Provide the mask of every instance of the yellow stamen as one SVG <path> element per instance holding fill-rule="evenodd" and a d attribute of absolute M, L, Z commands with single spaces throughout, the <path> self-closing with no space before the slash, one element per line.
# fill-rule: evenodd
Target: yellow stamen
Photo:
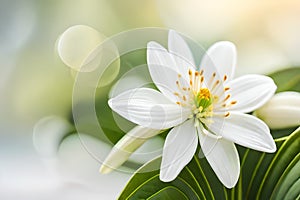
<path fill-rule="evenodd" d="M 198 98 L 203 99 L 209 100 L 211 96 L 209 89 L 205 88 L 201 88 L 198 94 Z"/>
<path fill-rule="evenodd" d="M 200 82 L 203 83 L 204 79 L 204 77 L 202 75 L 201 78 Z"/>
<path fill-rule="evenodd" d="M 233 105 L 237 103 L 237 101 L 232 101 L 231 104 Z"/>
<path fill-rule="evenodd" d="M 228 94 L 224 100 L 225 101 L 226 101 L 230 98 L 230 94 Z"/>

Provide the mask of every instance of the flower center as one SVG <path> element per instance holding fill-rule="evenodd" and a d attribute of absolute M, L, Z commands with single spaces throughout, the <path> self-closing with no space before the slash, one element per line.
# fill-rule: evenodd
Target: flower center
<path fill-rule="evenodd" d="M 209 89 L 207 88 L 200 88 L 199 91 L 194 94 L 194 105 L 192 106 L 193 112 L 192 116 L 189 117 L 191 118 L 195 118 L 195 126 L 199 125 L 199 123 L 208 125 L 209 124 L 212 122 L 209 118 L 209 117 L 213 116 L 213 102 L 214 100 Z"/>
<path fill-rule="evenodd" d="M 183 78 L 181 74 L 178 74 L 178 78 L 176 82 L 177 88 L 178 86 L 178 91 L 173 94 L 178 97 L 178 101 L 175 103 L 181 106 L 191 108 L 192 112 L 191 116 L 189 118 L 195 118 L 195 127 L 201 124 L 205 127 L 212 123 L 211 117 L 214 115 L 219 115 L 225 117 L 227 117 L 231 114 L 225 110 L 229 108 L 237 103 L 237 101 L 230 101 L 231 95 L 227 92 L 231 89 L 228 87 L 223 87 L 227 79 L 226 75 L 221 79 L 216 79 L 216 73 L 212 73 L 211 77 L 207 81 L 203 74 L 203 70 L 199 71 L 194 71 L 189 68 L 186 79 Z M 218 114 L 214 114 L 213 110 L 218 111 Z M 219 114 L 223 112 L 225 114 Z"/>
<path fill-rule="evenodd" d="M 213 100 L 210 93 L 209 89 L 205 88 L 201 88 L 195 96 L 195 103 L 197 108 L 201 107 L 200 106 L 204 109 L 205 109 L 211 105 L 213 101 Z"/>

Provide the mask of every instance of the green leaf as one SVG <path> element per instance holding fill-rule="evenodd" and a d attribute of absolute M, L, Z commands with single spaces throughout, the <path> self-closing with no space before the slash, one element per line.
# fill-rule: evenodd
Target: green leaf
<path fill-rule="evenodd" d="M 290 135 L 290 133 L 294 132 L 297 128 L 298 127 L 293 127 L 291 128 L 279 129 L 275 130 L 271 130 L 271 135 L 272 133 L 273 138 L 277 139 L 278 138 L 286 137 Z"/>
<path fill-rule="evenodd" d="M 289 91 L 287 90 L 300 92 L 300 67 L 293 67 L 295 68 L 290 68 L 278 71 L 268 75 L 272 78 L 274 78 L 273 79 L 277 86 L 277 92 L 287 91 Z"/>
<path fill-rule="evenodd" d="M 148 199 L 155 200 L 153 199 L 161 200 L 159 199 L 172 200 L 177 199 L 177 198 L 181 199 L 185 200 L 183 199 L 189 200 L 187 196 L 185 194 L 175 187 L 171 186 L 168 186 L 166 187 L 149 197 Z"/>
<path fill-rule="evenodd" d="M 300 176 L 300 151 L 297 155 L 288 166 L 284 171 L 284 172 L 277 183 L 275 188 L 273 192 L 271 197 L 279 200 L 284 198 L 284 194 L 288 193 L 287 192 L 299 178 Z"/>
<path fill-rule="evenodd" d="M 211 199 L 292 199 L 299 198 L 300 190 L 300 127 L 288 136 L 276 139 L 277 152 L 272 154 L 264 153 L 238 146 L 238 150 L 241 158 L 241 173 L 240 178 L 235 188 L 231 189 L 225 188 L 215 175 L 205 158 L 201 159 L 195 155 L 189 164 L 185 167 L 174 181 L 167 183 L 159 181 L 159 170 L 161 158 L 157 158 L 147 163 L 138 170 L 132 177 L 118 199 Z"/>
<path fill-rule="evenodd" d="M 269 166 L 261 182 L 261 184 L 259 188 L 257 196 L 262 198 L 264 199 L 270 197 L 271 193 L 274 189 L 277 182 L 279 181 L 280 177 L 284 172 L 284 171 L 297 155 L 299 153 L 300 147 L 300 128 L 298 128 L 294 133 L 289 136 L 287 140 L 283 143 L 281 147 L 277 152 L 275 156 Z M 300 189 L 299 187 L 299 191 L 300 193 Z"/>
<path fill-rule="evenodd" d="M 298 199 L 299 200 L 300 196 L 299 187 L 300 189 L 300 180 L 298 177 L 298 180 L 293 184 L 285 195 L 285 196 L 284 200 L 294 199 Z"/>
<path fill-rule="evenodd" d="M 130 182 L 124 190 L 118 199 L 150 199 L 155 197 L 153 196 L 162 195 L 158 193 L 163 191 L 165 196 L 173 196 L 169 192 L 173 192 L 175 188 L 180 194 L 188 199 L 200 199 L 197 193 L 194 189 L 195 183 L 194 185 L 194 180 L 185 178 L 181 178 L 180 176 L 175 180 L 169 183 L 164 183 L 159 180 L 159 169 L 161 158 L 159 157 L 150 162 L 136 172 L 130 181 Z M 187 176 L 187 174 L 184 175 Z"/>

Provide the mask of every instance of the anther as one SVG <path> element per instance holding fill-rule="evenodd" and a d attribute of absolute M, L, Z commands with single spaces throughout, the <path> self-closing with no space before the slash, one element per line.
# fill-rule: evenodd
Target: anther
<path fill-rule="evenodd" d="M 231 88 L 227 87 L 226 87 L 225 86 L 224 91 L 227 91 Z"/>
<path fill-rule="evenodd" d="M 204 79 L 204 77 L 202 75 L 201 78 L 200 82 L 203 83 Z"/>
<path fill-rule="evenodd" d="M 176 103 L 177 105 L 181 105 L 181 103 L 177 101 Z"/>
<path fill-rule="evenodd" d="M 181 74 L 178 74 L 178 78 L 181 78 Z"/>
<path fill-rule="evenodd" d="M 230 114 L 228 111 L 224 116 L 224 117 L 228 117 Z"/>
<path fill-rule="evenodd" d="M 211 85 L 212 84 L 214 79 L 216 75 L 215 71 L 212 75 L 212 76 L 209 81 L 209 85 Z"/>
<path fill-rule="evenodd" d="M 225 74 L 223 80 L 226 81 L 227 80 L 227 76 Z"/>
<path fill-rule="evenodd" d="M 230 98 L 230 94 L 228 94 L 224 100 L 225 101 L 226 101 Z"/>
<path fill-rule="evenodd" d="M 212 88 L 213 90 L 220 82 L 218 79 L 214 84 Z"/>
<path fill-rule="evenodd" d="M 237 101 L 232 101 L 231 104 L 233 105 L 237 103 Z"/>

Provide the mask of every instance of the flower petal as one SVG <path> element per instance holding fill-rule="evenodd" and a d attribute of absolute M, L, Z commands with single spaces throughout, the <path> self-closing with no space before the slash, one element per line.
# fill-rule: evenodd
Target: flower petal
<path fill-rule="evenodd" d="M 177 125 L 181 123 L 187 119 L 191 112 L 189 109 L 181 107 L 167 99 L 164 95 L 157 91 L 149 88 L 139 88 L 126 91 L 108 101 L 109 106 L 116 112 L 120 115 L 128 120 L 145 127 L 156 129 L 166 129 Z"/>
<path fill-rule="evenodd" d="M 207 52 L 203 57 L 200 65 L 200 69 L 204 70 L 204 77 L 209 79 L 215 71 L 216 75 L 216 79 L 223 79 L 224 75 L 226 75 L 228 80 L 234 79 L 233 78 L 236 65 L 236 56 L 237 58 L 236 48 L 234 44 L 228 41 L 221 41 L 212 45 L 207 51 Z"/>
<path fill-rule="evenodd" d="M 246 113 L 254 110 L 260 107 L 268 101 L 274 94 L 277 88 L 273 80 L 269 77 L 262 75 L 247 75 L 240 77 L 229 82 L 228 85 L 230 89 L 228 92 L 231 96 L 232 101 L 233 100 L 238 102 L 229 109 L 234 110 Z"/>
<path fill-rule="evenodd" d="M 195 69 L 195 66 L 194 59 L 189 47 L 185 41 L 176 31 L 172 30 L 169 31 L 168 42 L 168 49 L 170 53 L 173 57 L 176 62 L 178 67 L 183 67 L 185 72 L 187 76 L 189 67 L 191 67 Z"/>
<path fill-rule="evenodd" d="M 238 180 L 240 172 L 240 162 L 238 153 L 236 148 L 233 142 L 228 141 L 224 139 L 218 139 L 211 137 L 207 134 L 204 134 L 205 130 L 201 130 L 198 127 L 198 132 L 201 148 L 207 160 L 221 182 L 228 188 L 233 188 L 236 184 Z"/>
<path fill-rule="evenodd" d="M 251 115 L 241 113 L 231 112 L 229 116 L 224 118 L 225 117 L 212 117 L 213 123 L 209 127 L 210 130 L 226 139 L 243 146 L 254 149 L 260 151 L 267 152 L 271 153 L 276 151 L 276 146 L 274 141 L 271 135 L 268 126 L 264 122 L 257 118 Z"/>
<path fill-rule="evenodd" d="M 171 130 L 167 136 L 164 147 L 163 152 L 162 161 L 160 171 L 160 180 L 165 182 L 169 182 L 175 179 L 180 172 L 190 161 L 194 155 L 197 148 L 198 140 L 196 130 L 194 126 L 193 120 L 189 120 L 180 125 L 175 127 Z"/>
<path fill-rule="evenodd" d="M 131 154 L 136 150 L 150 138 L 160 133 L 160 130 L 156 130 L 143 127 L 139 126 L 137 126 L 134 128 L 121 138 L 113 148 L 109 154 L 104 161 L 100 169 L 100 173 L 106 174 L 117 168 L 122 165 L 125 161 L 127 161 Z"/>
<path fill-rule="evenodd" d="M 178 92 L 178 87 L 176 83 L 178 80 L 178 75 L 188 74 L 188 70 L 183 67 L 178 67 L 172 55 L 163 47 L 159 44 L 155 42 L 149 42 L 147 46 L 147 62 L 149 71 L 152 79 L 155 84 L 160 91 L 167 97 L 174 102 L 178 101 L 177 100 L 177 96 L 174 95 L 175 92 Z M 182 83 L 184 86 L 188 85 L 188 81 L 186 79 L 182 79 Z"/>

